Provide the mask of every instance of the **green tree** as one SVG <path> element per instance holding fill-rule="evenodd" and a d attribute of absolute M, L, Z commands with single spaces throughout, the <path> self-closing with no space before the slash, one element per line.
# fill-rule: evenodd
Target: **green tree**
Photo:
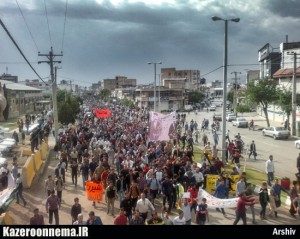
<path fill-rule="evenodd" d="M 77 96 L 73 96 L 71 93 L 64 90 L 58 90 L 57 93 L 58 114 L 58 121 L 63 124 L 74 123 L 76 116 L 80 111 L 80 105 L 82 102 L 81 98 Z"/>
<path fill-rule="evenodd" d="M 269 105 L 273 103 L 277 100 L 278 92 L 277 86 L 275 82 L 273 80 L 266 78 L 262 79 L 258 79 L 250 82 L 248 85 L 246 92 L 247 97 L 250 101 L 251 102 L 261 106 L 266 118 L 267 124 L 269 128 L 270 124 L 268 116 L 268 112 L 267 110 Z"/>
<path fill-rule="evenodd" d="M 227 93 L 227 99 L 232 105 L 234 97 L 234 92 L 235 91 L 231 90 Z"/>
<path fill-rule="evenodd" d="M 291 89 L 288 89 L 284 87 L 278 90 L 278 92 L 277 101 L 275 102 L 287 116 L 287 121 L 289 122 L 292 111 L 292 93 Z M 296 94 L 296 103 L 298 107 L 300 104 L 300 94 Z"/>
<path fill-rule="evenodd" d="M 243 116 L 243 113 L 248 112 L 250 111 L 249 106 L 244 104 L 240 104 L 236 106 L 236 112 L 238 113 L 242 113 Z"/>
<path fill-rule="evenodd" d="M 3 113 L 2 113 L 5 120 L 7 121 L 8 119 L 9 113 L 9 109 L 10 107 L 8 97 L 6 85 L 4 84 L 3 86 L 3 90 L 4 96 L 7 102 L 6 108 L 4 109 Z"/>
<path fill-rule="evenodd" d="M 198 92 L 194 91 L 195 92 L 189 92 L 188 95 L 189 103 L 191 104 L 200 103 L 205 97 L 205 96 L 202 92 Z"/>
<path fill-rule="evenodd" d="M 124 98 L 125 99 L 122 99 L 118 102 L 120 102 L 120 105 L 127 106 L 131 108 L 133 108 L 135 106 L 133 101 L 132 101 L 128 99 Z"/>
<path fill-rule="evenodd" d="M 100 89 L 99 95 L 100 99 L 107 101 L 108 99 L 111 95 L 111 91 L 108 89 L 102 89 L 101 91 Z"/>

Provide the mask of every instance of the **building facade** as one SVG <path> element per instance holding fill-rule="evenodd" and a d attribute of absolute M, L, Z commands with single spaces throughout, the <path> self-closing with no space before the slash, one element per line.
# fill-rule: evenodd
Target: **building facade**
<path fill-rule="evenodd" d="M 112 91 L 118 88 L 136 87 L 137 83 L 137 80 L 135 79 L 128 79 L 127 77 L 123 76 L 116 76 L 115 79 L 104 79 L 103 82 L 103 89 L 108 89 Z"/>
<path fill-rule="evenodd" d="M 27 113 L 31 114 L 32 113 L 36 111 L 36 102 L 38 102 L 42 100 L 43 99 L 42 90 L 36 88 L 13 82 L 4 80 L 0 80 L 2 86 L 6 85 L 7 93 L 7 102 L 9 106 L 9 119 L 18 117 Z M 0 119 L 1 120 L 3 120 L 3 116 L 1 114 Z"/>
<path fill-rule="evenodd" d="M 200 70 L 176 70 L 176 68 L 161 68 L 161 85 L 163 85 L 163 81 L 167 79 L 174 79 L 172 80 L 179 79 L 185 79 L 185 90 L 189 90 L 191 91 L 198 90 L 200 87 L 201 82 L 200 81 Z"/>

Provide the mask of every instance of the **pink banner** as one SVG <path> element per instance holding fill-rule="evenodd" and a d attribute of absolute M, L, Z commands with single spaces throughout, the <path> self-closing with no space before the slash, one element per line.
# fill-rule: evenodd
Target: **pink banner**
<path fill-rule="evenodd" d="M 176 114 L 177 113 L 173 112 L 167 115 L 151 111 L 149 113 L 149 120 L 150 124 L 149 133 L 149 140 L 152 141 L 157 141 L 168 140 L 172 139 L 175 135 L 176 131 L 175 122 L 176 118 Z"/>

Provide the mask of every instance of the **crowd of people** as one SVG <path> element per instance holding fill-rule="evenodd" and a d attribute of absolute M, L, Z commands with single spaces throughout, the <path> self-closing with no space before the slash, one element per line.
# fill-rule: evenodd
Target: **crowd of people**
<path fill-rule="evenodd" d="M 241 172 L 239 158 L 241 157 L 242 145 L 241 135 L 237 135 L 233 141 L 228 138 L 228 153 L 226 159 L 231 159 L 234 165 L 231 173 L 224 171 L 224 166 L 217 154 L 217 141 L 212 147 L 204 132 L 203 138 L 205 157 L 201 166 L 194 161 L 194 138 L 199 130 L 196 121 L 187 122 L 185 114 L 177 114 L 174 130 L 169 141 L 149 141 L 148 137 L 149 129 L 148 119 L 149 111 L 145 109 L 134 109 L 114 104 L 108 105 L 94 99 L 86 99 L 85 104 L 75 123 L 59 129 L 54 150 L 56 154 L 57 165 L 55 170 L 56 180 L 50 174 L 45 183 L 45 190 L 49 196 L 46 203 L 46 210 L 49 214 L 49 224 L 53 224 L 53 214 L 56 225 L 60 224 L 58 212 L 63 198 L 62 192 L 64 188 L 66 172 L 70 172 L 73 186 L 78 188 L 78 180 L 81 176 L 81 186 L 84 191 L 87 180 L 104 185 L 104 197 L 107 207 L 107 214 L 112 216 L 116 225 L 142 225 L 146 224 L 187 225 L 194 223 L 203 225 L 209 220 L 208 209 L 205 198 L 198 202 L 198 190 L 206 187 L 206 177 L 209 173 L 221 176 L 216 182 L 215 196 L 221 199 L 229 198 L 229 190 L 235 190 L 240 198 L 237 207 L 237 217 L 233 224 L 236 224 L 241 217 L 245 225 L 245 206 L 252 208 L 252 223 L 256 224 L 254 209 L 254 202 L 252 188 L 247 182 L 246 174 Z M 71 218 L 70 223 L 77 225 L 83 224 L 102 225 L 101 217 L 95 215 L 95 211 L 90 211 L 88 220 L 83 220 L 84 216 L 78 198 L 75 198 L 70 214 Z M 265 193 L 265 184 L 263 184 L 258 198 L 262 208 L 260 215 L 264 220 L 266 209 L 266 202 L 270 202 L 270 214 L 277 216 L 276 206 L 271 201 L 273 196 L 276 204 L 279 192 L 274 189 L 270 195 Z M 99 118 L 94 114 L 85 114 L 95 108 L 109 109 L 112 115 L 108 118 Z M 241 176 L 236 188 L 232 188 L 232 184 L 229 174 L 237 174 Z M 177 209 L 178 215 L 171 219 L 172 209 Z M 116 209 L 116 203 L 120 208 L 117 216 Z M 225 211 L 221 207 L 220 211 L 226 216 Z M 93 207 L 98 202 L 93 201 Z M 257 150 L 253 148 L 251 152 Z"/>

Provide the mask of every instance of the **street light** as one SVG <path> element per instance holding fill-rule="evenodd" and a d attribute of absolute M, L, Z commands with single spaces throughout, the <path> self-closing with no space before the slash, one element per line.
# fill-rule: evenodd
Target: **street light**
<path fill-rule="evenodd" d="M 227 51 L 228 25 L 228 21 L 239 22 L 241 18 L 225 19 L 215 16 L 214 15 L 211 19 L 214 21 L 218 21 L 221 20 L 225 22 L 225 26 L 224 43 L 224 57 L 223 68 L 224 66 L 223 73 L 223 101 L 222 124 L 222 159 L 223 163 L 225 163 L 226 149 L 226 120 L 227 93 Z"/>
<path fill-rule="evenodd" d="M 160 62 L 148 62 L 148 64 L 153 64 L 154 66 L 154 112 L 156 112 L 156 65 L 158 64 L 162 64 L 161 60 Z"/>

